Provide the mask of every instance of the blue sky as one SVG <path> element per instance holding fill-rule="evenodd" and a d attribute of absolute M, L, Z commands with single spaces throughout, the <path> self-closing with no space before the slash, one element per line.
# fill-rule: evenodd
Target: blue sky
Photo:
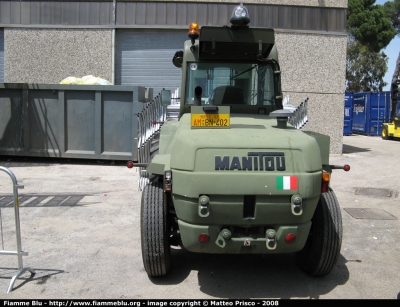
<path fill-rule="evenodd" d="M 391 81 L 394 71 L 396 63 L 400 50 L 400 37 L 397 35 L 386 48 L 382 50 L 389 57 L 388 64 L 388 70 L 383 80 L 389 84 L 387 86 L 382 89 L 385 91 L 389 91 L 390 89 L 390 85 Z M 374 4 L 383 4 L 389 0 L 376 0 Z"/>

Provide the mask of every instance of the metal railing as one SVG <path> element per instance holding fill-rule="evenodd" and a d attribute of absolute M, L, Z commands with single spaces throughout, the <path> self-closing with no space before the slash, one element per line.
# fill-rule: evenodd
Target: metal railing
<path fill-rule="evenodd" d="M 308 121 L 308 102 L 309 98 L 307 97 L 306 99 L 297 106 L 291 105 L 288 100 L 290 99 L 288 97 L 286 101 L 286 104 L 284 103 L 283 109 L 291 111 L 293 111 L 293 115 L 292 116 L 288 118 L 288 122 L 297 129 L 301 129 Z"/>
<path fill-rule="evenodd" d="M 0 209 L 0 226 L 2 245 L 2 250 L 0 251 L 0 255 L 16 255 L 18 259 L 18 272 L 12 277 L 7 293 L 10 293 L 13 289 L 14 284 L 17 279 L 28 270 L 31 274 L 31 278 L 35 274 L 34 270 L 28 267 L 23 268 L 23 263 L 22 256 L 27 256 L 29 252 L 22 251 L 21 236 L 20 226 L 19 209 L 18 193 L 18 189 L 23 189 L 25 185 L 18 184 L 15 176 L 12 171 L 7 168 L 0 166 L 0 170 L 6 172 L 10 177 L 13 183 L 14 210 L 15 216 L 16 238 L 17 247 L 17 251 L 8 251 L 4 250 L 3 227 L 1 212 L 1 206 Z"/>
<path fill-rule="evenodd" d="M 143 111 L 138 114 L 138 163 L 150 163 L 152 154 L 156 151 L 158 151 L 159 139 L 159 133 L 161 126 L 166 119 L 166 107 L 162 105 L 161 100 L 161 92 L 151 101 L 147 103 Z M 142 191 L 144 187 L 149 181 L 149 175 L 147 172 L 145 167 L 140 167 L 139 170 L 138 191 Z"/>

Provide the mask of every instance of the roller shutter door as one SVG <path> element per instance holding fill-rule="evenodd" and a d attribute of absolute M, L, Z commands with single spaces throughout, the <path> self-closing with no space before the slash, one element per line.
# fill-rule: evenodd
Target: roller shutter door
<path fill-rule="evenodd" d="M 115 83 L 119 85 L 129 85 L 150 87 L 154 89 L 153 94 L 154 96 L 158 94 L 162 88 L 174 90 L 181 86 L 181 69 L 176 67 L 172 63 L 172 59 L 176 51 L 183 50 L 184 41 L 188 39 L 187 30 L 152 30 L 148 29 L 134 30 L 121 29 L 117 31 L 116 38 Z"/>
<path fill-rule="evenodd" d="M 0 82 L 4 82 L 4 29 L 2 28 L 0 28 Z"/>

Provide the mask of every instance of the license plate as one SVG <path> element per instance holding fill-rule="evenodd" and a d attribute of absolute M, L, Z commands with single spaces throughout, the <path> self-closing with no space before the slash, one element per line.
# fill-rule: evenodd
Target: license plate
<path fill-rule="evenodd" d="M 192 114 L 191 117 L 191 126 L 194 127 L 203 127 L 222 128 L 226 128 L 230 126 L 230 114 Z"/>

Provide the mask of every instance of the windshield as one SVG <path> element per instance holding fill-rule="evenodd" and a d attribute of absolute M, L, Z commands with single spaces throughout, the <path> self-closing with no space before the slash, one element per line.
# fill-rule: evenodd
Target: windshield
<path fill-rule="evenodd" d="M 217 105 L 226 104 L 230 105 L 234 104 L 251 105 L 276 105 L 275 96 L 273 72 L 273 66 L 268 63 L 202 63 L 192 62 L 188 64 L 187 75 L 186 104 L 194 104 L 195 99 L 201 98 L 201 104 L 213 104 Z"/>

